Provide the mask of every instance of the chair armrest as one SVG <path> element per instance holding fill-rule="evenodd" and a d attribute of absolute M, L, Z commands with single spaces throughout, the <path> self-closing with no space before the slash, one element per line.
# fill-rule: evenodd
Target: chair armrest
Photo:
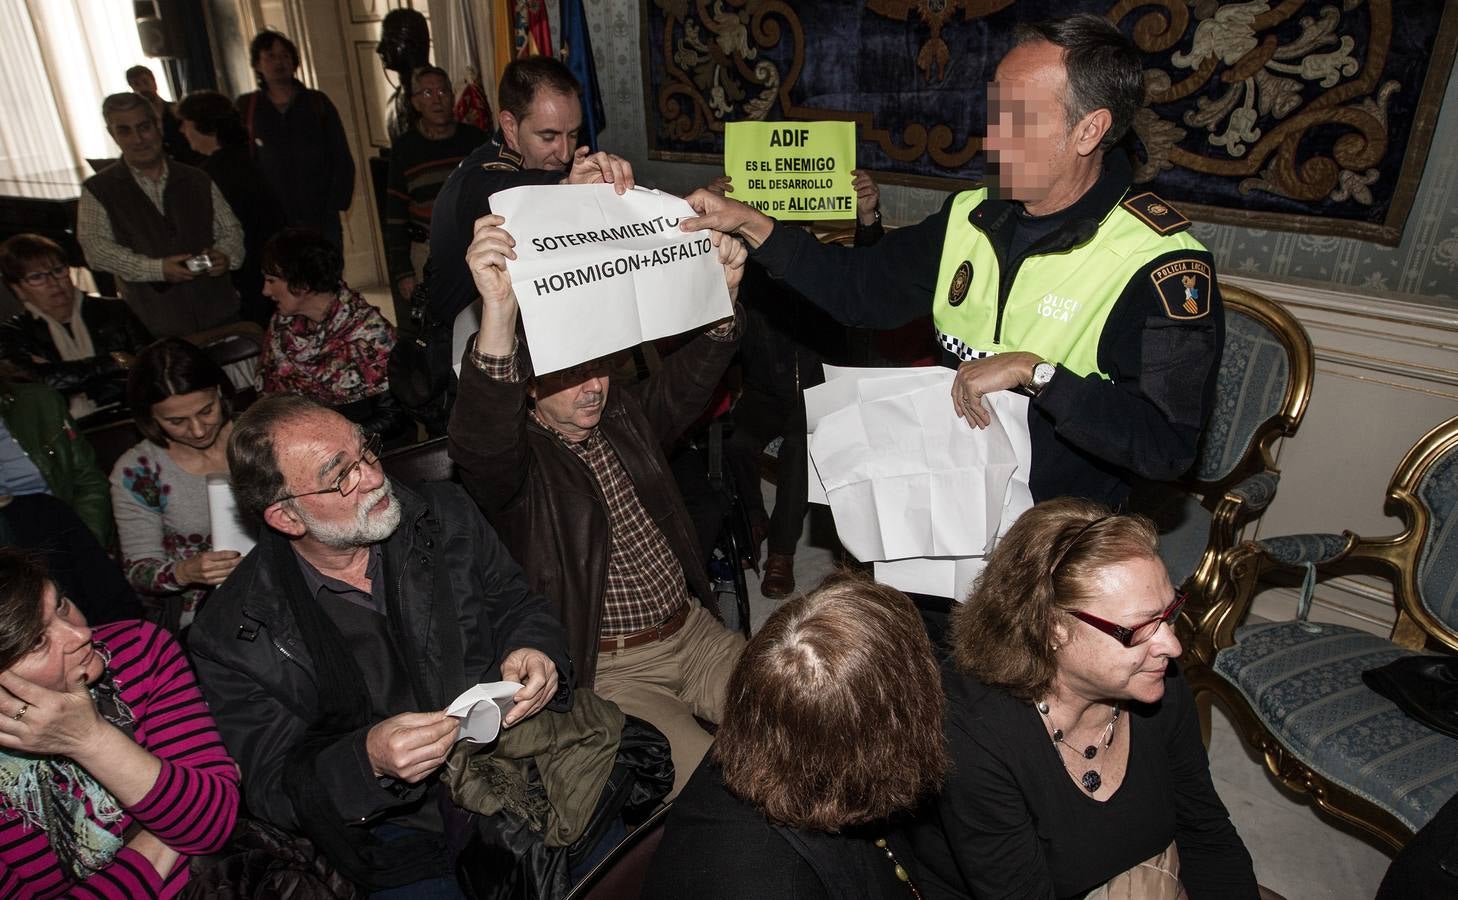
<path fill-rule="evenodd" d="M 1282 536 L 1260 540 L 1255 543 L 1262 553 L 1272 561 L 1286 567 L 1303 567 L 1307 565 L 1321 566 L 1338 560 L 1349 552 L 1358 539 L 1350 531 L 1339 534 L 1323 533 Z"/>
<path fill-rule="evenodd" d="M 1248 477 L 1226 491 L 1225 498 L 1240 501 L 1247 512 L 1259 512 L 1264 510 L 1275 496 L 1279 482 L 1279 473 L 1263 470 Z"/>

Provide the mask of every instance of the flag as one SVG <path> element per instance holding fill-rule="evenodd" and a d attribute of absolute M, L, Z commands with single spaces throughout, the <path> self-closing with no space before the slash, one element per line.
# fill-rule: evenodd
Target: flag
<path fill-rule="evenodd" d="M 607 123 L 595 66 L 585 12 L 582 0 L 561 0 L 559 22 L 561 41 L 559 58 L 574 75 L 582 87 L 583 135 L 587 144 L 594 153 L 598 149 L 597 136 Z"/>
<path fill-rule="evenodd" d="M 549 21 L 545 6 L 544 0 L 515 0 L 514 47 L 514 58 L 519 59 L 531 56 L 549 54 L 552 46 Z"/>

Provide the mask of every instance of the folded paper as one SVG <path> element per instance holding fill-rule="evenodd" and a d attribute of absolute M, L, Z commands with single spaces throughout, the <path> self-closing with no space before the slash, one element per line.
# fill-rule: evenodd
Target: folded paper
<path fill-rule="evenodd" d="M 516 705 L 511 698 L 523 687 L 520 683 L 509 681 L 478 684 L 468 689 L 449 704 L 446 711 L 448 715 L 461 720 L 455 741 L 466 740 L 475 743 L 490 743 L 496 739 L 500 731 L 502 719 Z"/>

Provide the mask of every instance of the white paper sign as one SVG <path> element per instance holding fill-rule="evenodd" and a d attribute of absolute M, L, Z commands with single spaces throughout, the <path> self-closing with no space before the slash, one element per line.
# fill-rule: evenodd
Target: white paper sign
<path fill-rule="evenodd" d="M 233 550 L 245 555 L 256 545 L 256 533 L 254 527 L 241 516 L 227 476 L 219 473 L 206 475 L 206 491 L 208 500 L 212 550 Z"/>
<path fill-rule="evenodd" d="M 516 705 L 511 698 L 524 686 L 519 683 L 510 681 L 476 684 L 458 696 L 447 708 L 447 715 L 461 719 L 455 741 L 465 740 L 475 743 L 490 743 L 498 737 L 503 717 Z"/>
<path fill-rule="evenodd" d="M 956 416 L 949 395 L 955 371 L 940 367 L 887 370 L 827 368 L 827 383 L 805 391 L 812 472 L 811 498 L 815 500 L 817 480 L 832 511 L 841 543 L 860 560 L 876 562 L 876 578 L 907 591 L 963 598 L 997 537 L 1032 503 L 1028 483 L 1031 455 L 1026 419 L 1028 398 L 1011 391 L 986 395 L 993 422 L 987 429 L 975 429 Z"/>
<path fill-rule="evenodd" d="M 568 368 L 656 338 L 682 333 L 733 314 L 717 251 L 706 232 L 685 233 L 678 228 L 680 219 L 696 215 L 682 198 L 640 187 L 619 196 L 611 185 L 520 186 L 490 195 L 491 210 L 505 218 L 505 229 L 514 237 L 517 259 L 507 263 L 521 312 L 534 371 L 539 375 Z"/>

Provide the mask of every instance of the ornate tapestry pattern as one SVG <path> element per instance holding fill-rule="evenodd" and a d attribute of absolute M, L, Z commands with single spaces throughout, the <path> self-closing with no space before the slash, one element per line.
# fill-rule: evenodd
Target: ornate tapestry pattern
<path fill-rule="evenodd" d="M 858 123 L 860 165 L 887 175 L 886 181 L 946 187 L 981 177 L 986 82 L 1010 43 L 1014 23 L 1082 9 L 1103 14 L 1127 33 L 1146 56 L 1144 105 L 1133 124 L 1137 179 L 1203 220 L 1397 243 L 1416 188 L 1458 39 L 1458 4 L 1418 0 L 1247 0 L 1086 0 L 1054 4 L 1045 0 L 644 0 L 645 109 L 650 156 L 661 159 L 718 162 L 724 121 L 840 119 Z"/>

